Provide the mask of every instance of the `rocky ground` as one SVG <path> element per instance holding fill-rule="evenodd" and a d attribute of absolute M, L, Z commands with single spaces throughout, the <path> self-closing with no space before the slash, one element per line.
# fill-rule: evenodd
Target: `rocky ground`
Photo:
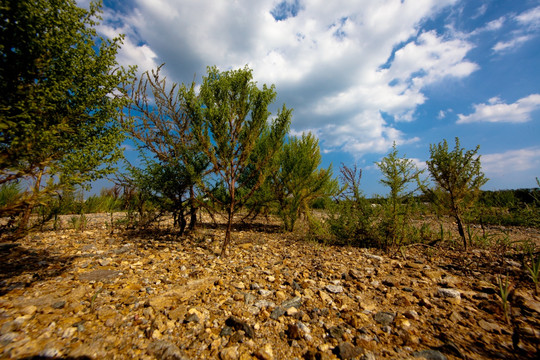
<path fill-rule="evenodd" d="M 276 224 L 257 223 L 235 229 L 230 254 L 225 258 L 218 258 L 224 229 L 205 224 L 185 239 L 178 239 L 164 228 L 146 233 L 110 232 L 104 224 L 105 216 L 89 224 L 86 230 L 63 230 L 36 232 L 16 244 L 0 243 L 0 358 L 123 359 L 381 359 L 512 359 L 538 358 L 540 339 L 540 298 L 534 295 L 534 284 L 528 277 L 521 258 L 512 252 L 474 249 L 467 252 L 450 246 L 411 246 L 393 254 L 385 254 L 373 249 L 326 246 L 302 240 L 298 234 L 282 234 Z M 499 274 L 507 276 L 512 289 L 509 299 L 509 318 L 506 322 L 497 282 Z M 534 241 L 540 240 L 538 230 L 514 232 Z"/>

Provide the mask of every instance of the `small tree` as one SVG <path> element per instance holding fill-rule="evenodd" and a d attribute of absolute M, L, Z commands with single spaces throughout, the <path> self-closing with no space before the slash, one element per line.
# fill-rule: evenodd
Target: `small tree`
<path fill-rule="evenodd" d="M 334 241 L 344 244 L 352 244 L 366 246 L 374 245 L 374 239 L 373 218 L 374 210 L 370 203 L 368 202 L 360 188 L 360 183 L 362 172 L 356 165 L 349 167 L 342 164 L 340 171 L 340 180 L 343 185 L 343 188 L 340 193 L 331 209 L 327 222 L 329 231 Z"/>
<path fill-rule="evenodd" d="M 407 230 L 410 213 L 410 207 L 413 200 L 413 194 L 418 188 L 420 181 L 419 175 L 424 171 L 419 171 L 411 159 L 404 158 L 399 158 L 395 142 L 392 149 L 389 154 L 376 164 L 382 173 L 383 177 L 379 182 L 390 189 L 388 197 L 383 203 L 383 216 L 379 227 L 383 230 L 383 247 L 395 245 L 403 241 L 407 235 Z"/>
<path fill-rule="evenodd" d="M 139 173 L 136 178 L 144 182 L 141 186 L 147 189 L 158 203 L 162 205 L 168 211 L 172 211 L 176 224 L 180 226 L 180 235 L 184 232 L 187 222 L 185 218 L 189 209 L 190 217 L 190 229 L 195 228 L 197 207 L 195 186 L 202 173 L 208 166 L 208 161 L 197 148 L 192 129 L 192 119 L 186 113 L 184 95 L 188 94 L 184 86 L 173 83 L 169 88 L 165 79 L 159 75 L 163 65 L 154 70 L 144 73 L 140 79 L 129 86 L 126 91 L 129 95 L 130 102 L 126 112 L 121 117 L 123 127 L 130 137 L 136 141 L 143 157 L 151 155 L 153 159 L 146 159 L 147 169 L 131 169 Z"/>
<path fill-rule="evenodd" d="M 467 242 L 464 229 L 463 220 L 463 216 L 467 212 L 477 199 L 480 193 L 480 189 L 488 180 L 481 170 L 480 155 L 477 156 L 479 145 L 473 150 L 466 150 L 460 147 L 459 138 L 456 137 L 454 151 L 449 151 L 446 139 L 436 145 L 430 145 L 430 160 L 427 161 L 428 169 L 436 186 L 435 188 L 431 189 L 424 186 L 423 188 L 426 193 L 439 208 L 454 218 L 457 224 L 459 234 L 463 241 L 464 248 L 467 249 Z"/>
<path fill-rule="evenodd" d="M 227 218 L 227 227 L 221 253 L 224 256 L 231 237 L 232 224 L 236 213 L 252 196 L 265 180 L 268 174 L 272 160 L 281 147 L 290 124 L 291 111 L 284 106 L 269 126 L 268 122 L 270 114 L 268 107 L 275 98 L 274 86 L 258 88 L 252 80 L 252 71 L 247 67 L 237 70 L 220 72 L 216 67 L 209 67 L 207 76 L 203 78 L 199 96 L 195 95 L 194 85 L 185 95 L 186 106 L 192 119 L 195 123 L 194 132 L 201 151 L 206 155 L 210 162 L 210 168 L 207 172 L 215 175 L 200 183 L 206 194 L 226 208 Z M 211 195 L 216 183 L 224 186 L 227 196 L 219 198 Z M 264 155 L 252 157 L 259 147 L 267 149 Z"/>
<path fill-rule="evenodd" d="M 116 55 L 122 41 L 121 37 L 109 40 L 98 37 L 95 29 L 100 10 L 99 4 L 91 3 L 90 10 L 79 8 L 73 0 L 60 1 L 42 0 L 3 1 L 0 13 L 0 129 L 0 184 L 23 180 L 28 184 L 28 191 L 20 198 L 19 206 L 9 209 L 7 214 L 0 208 L 0 216 L 8 215 L 11 210 L 22 214 L 19 224 L 20 235 L 26 229 L 31 210 L 49 194 L 99 178 L 114 171 L 114 164 L 123 155 L 119 145 L 123 139 L 121 130 L 115 122 L 119 110 L 124 104 L 124 100 L 116 96 L 123 83 L 130 81 L 134 69 L 127 71 L 117 65 Z"/>
<path fill-rule="evenodd" d="M 321 158 L 318 141 L 312 134 L 303 134 L 301 138 L 291 137 L 284 146 L 279 156 L 279 170 L 270 177 L 274 194 L 278 203 L 278 214 L 283 219 L 285 231 L 293 231 L 295 223 L 301 212 L 308 213 L 310 202 L 320 197 L 331 196 L 337 193 L 338 187 L 337 180 L 332 179 L 332 173 L 331 166 L 326 169 L 318 169 L 321 163 Z"/>

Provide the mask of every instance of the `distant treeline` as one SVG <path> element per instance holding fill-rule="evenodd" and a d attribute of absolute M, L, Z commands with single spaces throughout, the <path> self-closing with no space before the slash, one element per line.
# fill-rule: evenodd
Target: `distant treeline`
<path fill-rule="evenodd" d="M 504 207 L 508 208 L 517 207 L 522 207 L 526 205 L 540 206 L 540 188 L 524 188 L 526 189 L 504 190 L 486 191 L 482 191 L 478 201 L 487 207 Z"/>

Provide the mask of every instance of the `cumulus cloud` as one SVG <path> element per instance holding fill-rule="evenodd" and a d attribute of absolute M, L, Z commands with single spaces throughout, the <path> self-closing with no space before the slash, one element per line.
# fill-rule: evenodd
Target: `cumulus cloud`
<path fill-rule="evenodd" d="M 425 102 L 424 88 L 448 78 L 464 78 L 479 68 L 465 57 L 474 46 L 463 38 L 421 29 L 423 23 L 457 1 L 453 0 L 380 1 L 362 0 L 323 1 L 317 0 L 263 0 L 259 1 L 239 0 L 233 2 L 209 0 L 134 0 L 130 11 L 106 19 L 103 29 L 109 33 L 126 33 L 126 41 L 119 58 L 123 64 L 134 63 L 146 69 L 164 63 L 168 77 L 179 82 L 192 82 L 194 75 L 205 75 L 207 65 L 216 65 L 224 70 L 249 65 L 254 71 L 255 80 L 260 84 L 276 84 L 279 102 L 285 102 L 294 109 L 293 131 L 300 132 L 310 130 L 318 134 L 325 152 L 340 149 L 356 154 L 387 151 L 394 140 L 402 143 L 418 141 L 398 129 L 398 121 L 414 121 L 416 108 Z M 489 26 L 495 28 L 500 25 L 494 23 Z"/>
<path fill-rule="evenodd" d="M 488 122 L 523 123 L 531 120 L 531 113 L 536 110 L 540 109 L 540 94 L 532 94 L 528 96 L 520 99 L 513 103 L 509 104 L 504 103 L 500 98 L 496 97 L 489 99 L 488 103 L 476 104 L 473 105 L 475 111 L 471 114 L 468 115 L 458 114 L 458 124 L 481 122 Z"/>
<path fill-rule="evenodd" d="M 488 154 L 481 156 L 482 167 L 487 176 L 499 176 L 507 174 L 515 175 L 518 172 L 524 172 L 537 169 L 540 169 L 540 147 L 532 147 L 528 148 L 515 150 L 511 150 L 501 153 Z"/>

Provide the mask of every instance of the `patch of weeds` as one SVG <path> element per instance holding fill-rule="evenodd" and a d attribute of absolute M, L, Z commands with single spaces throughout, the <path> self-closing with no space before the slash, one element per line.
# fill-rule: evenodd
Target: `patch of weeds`
<path fill-rule="evenodd" d="M 94 303 L 96 299 L 99 294 L 99 293 L 103 291 L 103 287 L 101 287 L 95 292 L 91 299 L 90 304 L 90 308 L 92 312 L 94 309 Z"/>
<path fill-rule="evenodd" d="M 504 316 L 507 323 L 510 323 L 509 313 L 510 309 L 509 302 L 509 295 L 511 291 L 511 286 L 509 283 L 508 276 L 505 277 L 505 279 L 504 284 L 501 276 L 499 276 L 497 280 L 497 284 L 499 289 L 499 295 L 501 299 L 501 303 L 503 311 Z"/>
<path fill-rule="evenodd" d="M 529 277 L 531 278 L 535 286 L 535 294 L 538 295 L 538 285 L 540 270 L 540 258 L 536 258 L 531 254 L 531 265 L 530 267 L 527 263 L 525 266 L 528 272 Z"/>
<path fill-rule="evenodd" d="M 84 231 L 82 230 L 86 229 L 87 223 L 87 219 L 85 215 L 83 214 L 79 215 L 81 216 L 74 216 L 70 218 L 71 227 L 76 230 L 80 231 Z"/>
<path fill-rule="evenodd" d="M 497 234 L 488 234 L 484 231 L 482 235 L 480 235 L 475 231 L 472 229 L 470 225 L 467 225 L 467 235 L 469 239 L 470 244 L 473 246 L 478 247 L 482 249 L 487 249 L 492 247 L 493 241 L 493 240 L 497 238 Z"/>

